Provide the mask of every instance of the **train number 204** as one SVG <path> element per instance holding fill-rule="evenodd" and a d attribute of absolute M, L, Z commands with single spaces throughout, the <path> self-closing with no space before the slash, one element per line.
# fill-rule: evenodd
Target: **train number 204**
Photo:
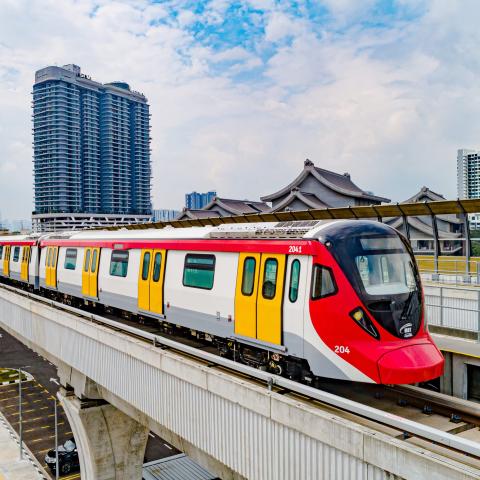
<path fill-rule="evenodd" d="M 302 246 L 289 245 L 289 253 L 296 253 L 301 254 L 302 252 Z"/>
<path fill-rule="evenodd" d="M 350 350 L 348 346 L 338 345 L 337 344 L 334 348 L 334 352 L 338 354 L 338 353 L 343 354 L 349 354 L 350 352 Z"/>

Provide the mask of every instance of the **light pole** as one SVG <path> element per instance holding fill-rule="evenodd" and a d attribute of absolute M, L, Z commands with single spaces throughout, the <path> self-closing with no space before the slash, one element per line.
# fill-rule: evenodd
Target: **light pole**
<path fill-rule="evenodd" d="M 56 461 L 55 476 L 56 480 L 59 480 L 59 470 L 58 449 L 58 420 L 57 403 L 57 399 L 55 396 L 54 401 L 54 406 L 55 428 L 55 453 Z M 50 378 L 50 381 L 54 383 L 58 386 L 59 386 L 59 384 L 55 378 Z"/>

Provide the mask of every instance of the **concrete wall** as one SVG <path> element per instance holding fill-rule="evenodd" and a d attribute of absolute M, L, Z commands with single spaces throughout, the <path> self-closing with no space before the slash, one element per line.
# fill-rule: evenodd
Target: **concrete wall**
<path fill-rule="evenodd" d="M 113 405 L 139 421 L 148 422 L 149 428 L 192 456 L 209 470 L 224 479 L 248 478 L 254 480 L 303 479 L 406 479 L 424 480 L 438 479 L 453 480 L 480 479 L 480 473 L 473 468 L 352 421 L 351 417 L 329 407 L 322 408 L 299 398 L 268 391 L 263 385 L 207 366 L 201 363 L 97 325 L 86 320 L 12 293 L 0 288 L 0 325 L 36 350 L 63 362 L 98 384 L 103 397 Z"/>

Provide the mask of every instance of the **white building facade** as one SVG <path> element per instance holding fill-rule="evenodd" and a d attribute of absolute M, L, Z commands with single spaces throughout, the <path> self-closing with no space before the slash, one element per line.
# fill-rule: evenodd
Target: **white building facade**
<path fill-rule="evenodd" d="M 480 150 L 466 149 L 459 149 L 457 152 L 457 194 L 460 199 L 480 199 Z M 469 215 L 470 227 L 473 229 L 480 229 L 480 213 L 479 213 Z"/>

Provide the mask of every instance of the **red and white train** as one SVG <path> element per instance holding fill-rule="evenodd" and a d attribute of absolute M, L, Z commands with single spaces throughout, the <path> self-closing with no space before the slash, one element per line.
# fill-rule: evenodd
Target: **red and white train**
<path fill-rule="evenodd" d="M 443 375 L 443 357 L 430 338 L 425 324 L 423 294 L 415 260 L 407 241 L 395 230 L 379 222 L 354 220 L 319 221 L 223 225 L 215 227 L 205 227 L 73 232 L 29 237 L 22 236 L 0 237 L 0 275 L 3 282 L 14 282 L 70 303 L 79 302 L 117 309 L 135 318 L 153 318 L 164 327 L 178 329 L 214 343 L 222 353 L 237 360 L 305 382 L 312 382 L 319 377 L 389 384 L 423 382 Z"/>

